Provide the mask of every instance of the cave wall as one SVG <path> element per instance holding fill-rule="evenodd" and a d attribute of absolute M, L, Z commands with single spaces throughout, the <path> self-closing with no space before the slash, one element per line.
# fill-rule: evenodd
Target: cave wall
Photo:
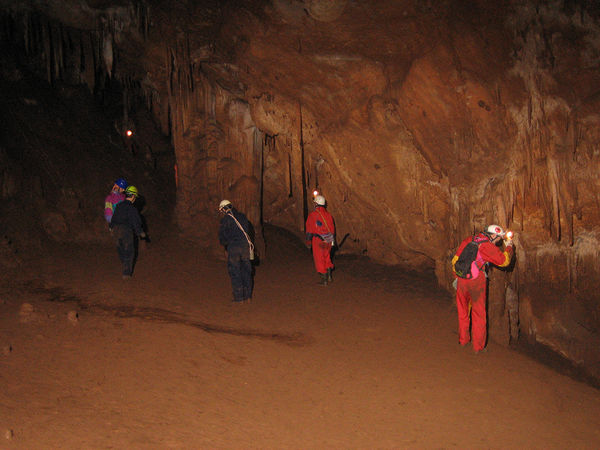
<path fill-rule="evenodd" d="M 216 206 L 221 198 L 229 198 L 257 225 L 265 221 L 301 234 L 313 188 L 325 194 L 337 223 L 340 251 L 365 255 L 382 262 L 435 271 L 440 285 L 451 288 L 449 261 L 458 243 L 467 235 L 493 221 L 516 231 L 516 262 L 509 271 L 492 270 L 490 281 L 490 336 L 503 343 L 520 336 L 543 343 L 600 374 L 599 338 L 600 300 L 598 296 L 599 180 L 600 25 L 598 8 L 579 1 L 522 2 L 406 1 L 312 1 L 290 0 L 222 2 L 147 1 L 83 2 L 50 2 L 42 12 L 26 1 L 20 7 L 4 2 L 4 36 L 23 48 L 48 80 L 60 77 L 100 90 L 107 77 L 118 77 L 134 96 L 142 98 L 175 147 L 177 188 L 176 219 L 185 236 L 213 243 L 217 224 Z"/>
<path fill-rule="evenodd" d="M 0 220 L 3 236 L 0 252 L 0 267 L 12 266 L 14 261 L 39 253 L 46 242 L 58 241 L 107 243 L 112 241 L 103 213 L 104 200 L 116 178 L 123 177 L 135 183 L 143 198 L 152 198 L 143 208 L 143 215 L 150 221 L 149 232 L 155 231 L 155 215 L 168 223 L 173 199 L 173 151 L 168 139 L 157 129 L 155 121 L 143 103 L 143 97 L 133 94 L 141 83 L 130 77 L 114 78 L 114 53 L 107 51 L 105 25 L 88 23 L 90 29 L 81 29 L 35 10 L 19 10 L 24 5 L 11 2 L 3 12 L 0 24 L 0 96 L 3 100 L 3 108 L 0 112 L 0 178 L 2 209 Z M 129 128 L 136 131 L 129 139 L 123 132 Z M 127 114 L 123 114 L 121 103 L 127 104 Z"/>

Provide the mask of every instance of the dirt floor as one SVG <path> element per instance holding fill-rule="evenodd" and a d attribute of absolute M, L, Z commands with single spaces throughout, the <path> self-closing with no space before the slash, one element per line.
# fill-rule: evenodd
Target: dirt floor
<path fill-rule="evenodd" d="M 456 318 L 447 293 L 437 290 L 433 277 L 404 274 L 348 257 L 338 257 L 332 286 L 318 287 L 308 251 L 283 235 L 271 235 L 266 256 L 256 269 L 254 299 L 250 304 L 233 305 L 224 261 L 189 243 L 155 236 L 152 244 L 142 245 L 134 279 L 122 281 L 116 251 L 108 240 L 106 245 L 56 247 L 49 258 L 27 260 L 17 274 L 3 277 L 0 304 L 0 432 L 0 448 L 48 449 L 269 448 L 317 449 L 326 448 L 547 448 L 600 448 L 600 392 L 513 351 L 491 343 L 485 355 L 457 345 Z"/>

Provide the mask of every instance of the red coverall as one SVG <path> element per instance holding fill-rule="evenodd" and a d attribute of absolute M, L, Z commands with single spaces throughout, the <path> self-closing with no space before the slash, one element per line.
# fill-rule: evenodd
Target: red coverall
<path fill-rule="evenodd" d="M 468 279 L 458 278 L 456 299 L 458 313 L 459 343 L 465 346 L 471 339 L 474 352 L 482 350 L 485 346 L 487 336 L 486 323 L 486 297 L 487 285 L 485 264 L 490 263 L 500 267 L 505 267 L 509 265 L 513 252 L 513 245 L 506 246 L 504 252 L 489 240 L 484 233 L 480 233 L 477 238 L 486 237 L 487 239 L 479 245 L 479 250 L 474 264 L 480 269 L 477 275 L 472 271 L 474 278 Z M 461 243 L 452 261 L 453 270 L 454 264 L 468 243 L 474 239 L 471 235 Z M 469 333 L 470 320 L 472 324 L 471 329 L 472 339 Z M 471 307 L 471 321 L 469 317 L 469 307 Z"/>
<path fill-rule="evenodd" d="M 312 252 L 316 271 L 321 274 L 325 274 L 327 270 L 334 267 L 331 260 L 330 254 L 332 246 L 330 242 L 326 242 L 319 237 L 328 234 L 335 235 L 335 227 L 333 219 L 330 213 L 322 206 L 317 206 L 308 216 L 306 223 L 306 234 L 312 234 Z"/>

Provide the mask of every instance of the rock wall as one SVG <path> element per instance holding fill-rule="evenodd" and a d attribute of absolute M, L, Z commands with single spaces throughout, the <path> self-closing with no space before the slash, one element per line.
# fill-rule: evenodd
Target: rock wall
<path fill-rule="evenodd" d="M 142 1 L 120 2 L 118 8 L 101 1 L 95 9 L 71 0 L 69 11 L 58 6 L 37 12 L 32 8 L 5 7 L 4 36 L 23 48 L 49 80 L 60 77 L 101 89 L 107 76 L 129 81 L 130 95 L 142 97 L 174 145 L 177 161 L 177 221 L 185 235 L 209 242 L 217 227 L 216 204 L 227 197 L 259 225 L 265 221 L 301 234 L 313 188 L 325 194 L 337 223 L 340 251 L 367 255 L 378 261 L 423 269 L 433 268 L 441 285 L 450 287 L 449 259 L 463 237 L 494 221 L 516 231 L 517 261 L 509 271 L 492 270 L 490 282 L 490 336 L 505 343 L 520 336 L 545 344 L 600 375 L 598 272 L 599 203 L 599 144 L 600 28 L 598 7 L 577 1 L 425 2 L 329 2 L 290 0 L 231 2 Z M 79 65 L 83 56 L 94 64 Z"/>

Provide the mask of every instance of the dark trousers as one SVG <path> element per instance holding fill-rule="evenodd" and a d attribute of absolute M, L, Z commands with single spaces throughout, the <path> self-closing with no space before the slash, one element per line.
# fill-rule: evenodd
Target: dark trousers
<path fill-rule="evenodd" d="M 227 265 L 228 271 L 231 281 L 234 301 L 243 301 L 252 298 L 252 266 L 249 257 L 249 249 L 247 245 L 243 246 L 233 246 L 229 245 L 227 249 L 228 255 L 228 260 Z"/>
<path fill-rule="evenodd" d="M 122 225 L 115 225 L 113 228 L 113 234 L 117 247 L 119 258 L 122 264 L 122 274 L 125 275 L 132 276 L 135 258 L 135 244 L 134 233 L 130 226 Z"/>

